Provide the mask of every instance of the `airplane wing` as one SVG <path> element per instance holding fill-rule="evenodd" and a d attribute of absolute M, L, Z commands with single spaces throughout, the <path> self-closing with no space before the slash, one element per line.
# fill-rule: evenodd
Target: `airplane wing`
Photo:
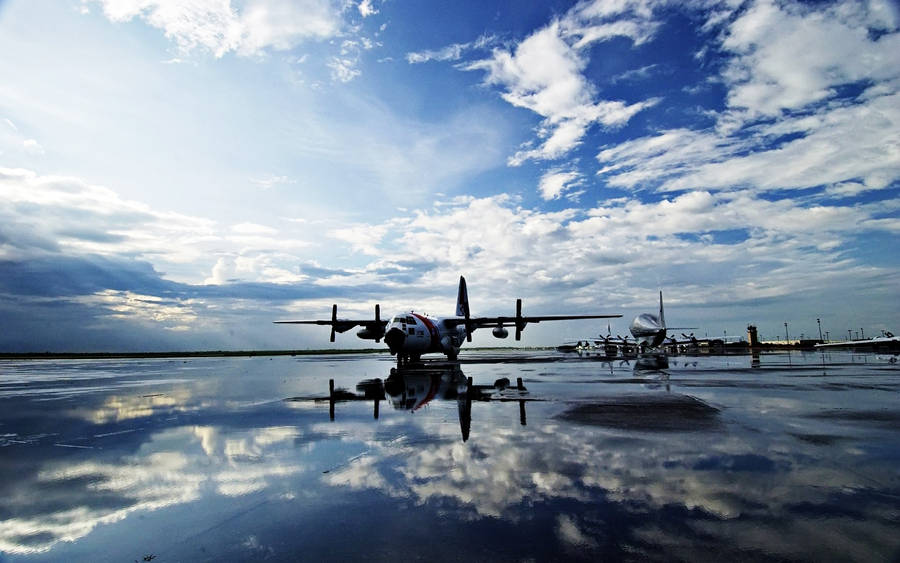
<path fill-rule="evenodd" d="M 538 323 L 544 321 L 577 320 L 584 319 L 618 318 L 622 315 L 553 315 L 549 316 L 533 316 L 511 317 L 499 316 L 501 317 L 477 317 L 471 318 L 469 322 L 480 328 L 495 326 L 515 326 L 519 324 Z M 451 319 L 459 324 L 465 324 L 466 320 L 462 318 L 460 319 Z"/>
<path fill-rule="evenodd" d="M 384 334 L 388 321 L 380 319 L 380 305 L 375 306 L 375 319 L 349 319 L 337 318 L 337 305 L 335 304 L 332 309 L 332 315 L 331 319 L 319 320 L 284 320 L 272 321 L 276 324 L 306 324 L 332 327 L 330 338 L 331 343 L 335 341 L 335 333 L 343 333 L 357 326 L 365 327 L 370 333 L 369 337 L 379 341 Z"/>
<path fill-rule="evenodd" d="M 450 326 L 465 325 L 469 334 L 477 328 L 494 327 L 516 327 L 515 339 L 520 341 L 522 331 L 527 324 L 548 321 L 575 320 L 607 318 L 619 318 L 623 315 L 557 315 L 535 316 L 522 316 L 522 299 L 517 299 L 516 316 L 478 317 L 454 317 L 443 319 L 444 323 Z"/>

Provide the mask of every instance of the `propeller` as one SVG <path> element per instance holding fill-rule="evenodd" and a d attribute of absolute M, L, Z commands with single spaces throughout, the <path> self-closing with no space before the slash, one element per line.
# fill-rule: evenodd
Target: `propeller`
<path fill-rule="evenodd" d="M 376 329 L 380 334 L 382 328 L 380 322 L 380 304 L 375 304 L 375 323 Z M 375 343 L 379 343 L 381 339 L 380 337 L 375 339 Z"/>
<path fill-rule="evenodd" d="M 521 333 L 524 328 L 526 323 L 524 321 L 522 315 L 522 301 L 519 297 L 516 302 L 516 317 L 515 324 L 516 328 L 515 339 L 517 341 L 521 340 Z"/>
<path fill-rule="evenodd" d="M 331 329 L 330 338 L 330 342 L 335 342 L 335 326 L 337 322 L 337 305 L 333 304 L 332 312 Z"/>
<path fill-rule="evenodd" d="M 472 328 L 472 324 L 470 321 L 470 312 L 467 301 L 464 306 L 465 329 L 466 333 L 466 338 L 467 342 L 472 342 L 472 333 L 474 329 Z"/>

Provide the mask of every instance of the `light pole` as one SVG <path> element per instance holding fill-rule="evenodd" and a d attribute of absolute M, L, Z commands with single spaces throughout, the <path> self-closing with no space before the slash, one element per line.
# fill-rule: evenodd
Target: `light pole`
<path fill-rule="evenodd" d="M 852 333 L 851 329 L 848 329 L 848 341 L 852 340 Z"/>
<path fill-rule="evenodd" d="M 861 339 L 865 339 L 864 333 L 864 329 L 861 327 L 860 329 Z"/>
<path fill-rule="evenodd" d="M 785 332 L 785 344 L 789 344 L 789 338 L 788 327 L 788 323 L 786 322 L 784 322 Z"/>
<path fill-rule="evenodd" d="M 826 342 L 829 342 L 830 340 L 830 335 L 829 331 L 825 331 L 825 338 Z"/>
<path fill-rule="evenodd" d="M 817 318 L 817 323 L 819 332 L 820 340 L 821 342 L 823 339 L 822 334 L 821 323 L 820 318 Z"/>

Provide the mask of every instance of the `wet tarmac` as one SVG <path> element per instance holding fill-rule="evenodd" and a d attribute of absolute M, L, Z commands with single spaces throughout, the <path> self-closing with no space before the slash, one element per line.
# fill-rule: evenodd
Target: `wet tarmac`
<path fill-rule="evenodd" d="M 0 561 L 78 561 L 407 560 L 612 560 L 897 561 L 900 553 L 900 365 L 893 356 L 842 352 L 670 358 L 666 369 L 636 369 L 635 362 L 528 352 L 467 352 L 462 363 L 433 362 L 416 369 L 397 371 L 388 355 L 225 358 L 0 361 Z"/>

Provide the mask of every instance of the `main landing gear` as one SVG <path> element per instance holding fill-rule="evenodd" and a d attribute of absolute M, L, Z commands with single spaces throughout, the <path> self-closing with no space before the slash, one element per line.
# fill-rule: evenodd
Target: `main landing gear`
<path fill-rule="evenodd" d="M 397 368 L 405 367 L 409 367 L 411 364 L 420 362 L 420 355 L 401 354 L 397 354 Z"/>

